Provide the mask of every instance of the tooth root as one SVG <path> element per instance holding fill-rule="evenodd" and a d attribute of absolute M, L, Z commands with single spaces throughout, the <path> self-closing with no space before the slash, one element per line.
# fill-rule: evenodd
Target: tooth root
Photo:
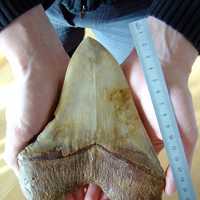
<path fill-rule="evenodd" d="M 120 67 L 109 53 L 97 42 L 91 38 L 87 38 L 80 45 L 73 56 L 68 67 L 60 100 L 56 110 L 54 120 L 50 122 L 38 137 L 36 141 L 24 149 L 18 156 L 20 169 L 20 183 L 25 195 L 27 199 L 46 200 L 55 200 L 61 198 L 63 194 L 72 190 L 75 185 L 92 182 L 100 186 L 111 200 L 161 199 L 162 190 L 164 186 L 164 174 L 148 137 L 138 115 L 126 80 Z"/>

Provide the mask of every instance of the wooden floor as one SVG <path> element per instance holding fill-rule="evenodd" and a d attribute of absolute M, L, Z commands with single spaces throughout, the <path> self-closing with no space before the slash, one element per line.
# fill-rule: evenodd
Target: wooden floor
<path fill-rule="evenodd" d="M 12 83 L 12 77 L 10 69 L 7 63 L 4 58 L 0 54 L 0 200 L 22 200 L 24 199 L 22 195 L 16 178 L 12 172 L 8 168 L 4 162 L 2 158 L 2 153 L 3 153 L 5 138 L 4 140 L 5 132 L 5 118 L 4 114 L 6 101 L 7 97 L 9 94 L 9 88 Z M 192 94 L 195 107 L 196 114 L 199 128 L 200 128 L 200 58 L 198 58 L 193 68 L 192 74 L 190 78 L 190 83 L 189 83 Z M 199 140 L 197 146 L 194 156 L 193 164 L 192 169 L 192 176 L 195 187 L 198 194 L 198 199 L 200 199 L 200 144 Z M 165 152 L 163 151 L 159 157 L 164 168 L 166 167 L 167 163 Z M 178 199 L 176 194 L 172 197 L 168 197 L 164 196 L 163 199 L 166 200 L 174 200 Z"/>

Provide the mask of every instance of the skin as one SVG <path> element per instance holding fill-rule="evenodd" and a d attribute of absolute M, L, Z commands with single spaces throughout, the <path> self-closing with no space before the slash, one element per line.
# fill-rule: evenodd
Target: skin
<path fill-rule="evenodd" d="M 0 45 L 4 52 L 12 68 L 15 79 L 15 87 L 10 104 L 8 103 L 6 116 L 7 122 L 6 141 L 4 158 L 8 165 L 18 174 L 17 156 L 20 151 L 30 142 L 32 138 L 38 135 L 52 117 L 53 112 L 57 104 L 64 79 L 65 72 L 69 61 L 69 57 L 64 50 L 56 34 L 44 13 L 42 6 L 37 6 L 18 18 L 0 33 Z M 190 74 L 192 65 L 198 54 L 195 48 L 179 33 L 154 17 L 149 17 L 148 20 L 158 55 L 162 65 L 170 95 L 177 119 L 188 160 L 191 165 L 193 152 L 196 144 L 198 132 L 190 92 L 188 88 L 188 78 Z M 140 115 L 148 134 L 158 154 L 163 147 L 163 143 L 161 135 L 145 81 L 135 49 L 134 48 L 128 57 L 121 66 L 128 81 Z M 80 186 L 74 189 L 72 193 L 66 195 L 66 200 L 104 200 L 108 199 L 97 185 L 89 184 L 84 186 Z M 170 166 L 166 170 L 166 183 L 165 192 L 170 195 L 175 191 L 175 185 Z"/>

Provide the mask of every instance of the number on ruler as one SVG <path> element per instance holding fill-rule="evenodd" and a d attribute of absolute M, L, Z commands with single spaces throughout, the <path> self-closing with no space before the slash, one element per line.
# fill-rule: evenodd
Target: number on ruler
<path fill-rule="evenodd" d="M 159 80 L 157 79 L 153 79 L 152 82 L 157 82 Z"/>
<path fill-rule="evenodd" d="M 181 177 L 181 182 L 184 182 L 184 177 Z"/>
<path fill-rule="evenodd" d="M 180 172 L 182 172 L 182 168 L 180 167 L 179 167 L 176 169 Z"/>
<path fill-rule="evenodd" d="M 170 125 L 168 124 L 167 123 L 166 128 L 170 128 Z"/>
<path fill-rule="evenodd" d="M 179 161 L 179 157 L 177 155 L 175 158 L 176 163 L 177 162 Z"/>
<path fill-rule="evenodd" d="M 172 140 L 173 140 L 174 135 L 173 137 L 172 133 L 170 136 L 169 134 L 169 139 Z"/>
<path fill-rule="evenodd" d="M 160 90 L 156 90 L 156 92 L 158 95 L 161 91 Z"/>
<path fill-rule="evenodd" d="M 183 188 L 183 191 L 186 192 L 187 192 L 187 188 Z"/>
<path fill-rule="evenodd" d="M 176 150 L 177 149 L 176 146 L 172 146 L 172 150 Z"/>
<path fill-rule="evenodd" d="M 147 43 L 142 43 L 143 48 L 144 47 L 147 46 Z"/>

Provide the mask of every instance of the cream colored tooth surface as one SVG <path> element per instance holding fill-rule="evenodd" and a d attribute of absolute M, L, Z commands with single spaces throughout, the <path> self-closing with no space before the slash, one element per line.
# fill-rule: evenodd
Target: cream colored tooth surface
<path fill-rule="evenodd" d="M 20 176 L 20 180 L 21 186 L 27 199 L 43 200 L 48 199 L 60 199 L 63 194 L 70 191 L 77 184 L 81 184 L 91 182 L 98 184 L 103 190 L 112 200 L 161 199 L 162 190 L 164 186 L 164 174 L 150 141 L 140 120 L 134 104 L 128 84 L 120 67 L 109 53 L 96 41 L 90 38 L 86 38 L 80 45 L 73 56 L 67 69 L 66 76 L 60 100 L 55 113 L 55 117 L 46 127 L 38 137 L 36 141 L 27 147 L 19 154 Z"/>

